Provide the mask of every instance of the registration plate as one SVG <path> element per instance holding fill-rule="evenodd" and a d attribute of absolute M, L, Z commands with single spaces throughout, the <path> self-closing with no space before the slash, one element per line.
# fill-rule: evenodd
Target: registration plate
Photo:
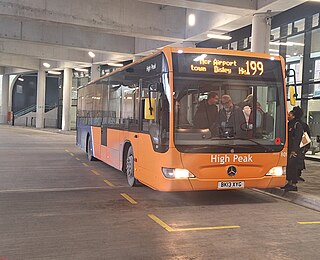
<path fill-rule="evenodd" d="M 239 189 L 244 188 L 244 181 L 229 181 L 225 182 L 218 182 L 218 189 Z"/>

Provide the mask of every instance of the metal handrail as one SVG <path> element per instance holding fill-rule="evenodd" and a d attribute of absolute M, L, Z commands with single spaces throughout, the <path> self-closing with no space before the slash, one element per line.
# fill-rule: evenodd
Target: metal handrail
<path fill-rule="evenodd" d="M 32 105 L 28 107 L 21 110 L 18 110 L 20 111 L 14 113 L 14 118 L 17 119 L 17 118 L 22 116 L 28 113 L 32 112 L 36 112 L 36 105 Z M 56 104 L 52 105 L 45 105 L 45 113 L 46 113 L 59 106 Z"/>
<path fill-rule="evenodd" d="M 18 111 L 14 113 L 14 118 L 17 118 L 26 114 L 30 112 L 35 112 L 36 110 L 36 105 L 32 105 L 28 107 Z"/>

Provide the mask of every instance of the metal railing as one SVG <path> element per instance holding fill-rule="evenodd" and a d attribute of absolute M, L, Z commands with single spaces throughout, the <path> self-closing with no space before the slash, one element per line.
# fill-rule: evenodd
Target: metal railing
<path fill-rule="evenodd" d="M 31 112 L 36 112 L 36 105 L 32 105 L 30 106 L 25 108 L 14 113 L 14 117 L 15 119 L 24 115 Z M 54 105 L 46 105 L 45 108 L 45 113 L 49 112 L 50 110 L 54 109 L 59 105 L 55 104 L 52 104 Z"/>

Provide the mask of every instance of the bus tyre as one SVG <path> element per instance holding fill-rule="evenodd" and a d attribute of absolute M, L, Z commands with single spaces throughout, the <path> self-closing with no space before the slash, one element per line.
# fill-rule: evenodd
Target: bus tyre
<path fill-rule="evenodd" d="M 136 186 L 137 185 L 137 181 L 134 176 L 134 159 L 133 150 L 131 146 L 130 146 L 127 153 L 126 164 L 125 173 L 126 171 L 127 179 L 128 183 L 130 187 Z"/>
<path fill-rule="evenodd" d="M 90 135 L 87 140 L 87 157 L 89 161 L 91 161 L 95 160 L 94 156 L 93 155 L 93 149 L 91 137 Z"/>

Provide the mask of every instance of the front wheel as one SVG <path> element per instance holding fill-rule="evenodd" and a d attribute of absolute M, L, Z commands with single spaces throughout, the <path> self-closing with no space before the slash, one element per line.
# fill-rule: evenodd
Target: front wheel
<path fill-rule="evenodd" d="M 87 140 L 87 158 L 90 162 L 91 161 L 95 160 L 95 157 L 93 155 L 93 149 L 91 136 L 89 136 Z"/>
<path fill-rule="evenodd" d="M 130 187 L 136 186 L 137 185 L 137 181 L 134 176 L 134 159 L 133 150 L 131 146 L 130 147 L 129 149 L 128 149 L 126 161 L 126 165 L 125 169 L 128 183 Z"/>

